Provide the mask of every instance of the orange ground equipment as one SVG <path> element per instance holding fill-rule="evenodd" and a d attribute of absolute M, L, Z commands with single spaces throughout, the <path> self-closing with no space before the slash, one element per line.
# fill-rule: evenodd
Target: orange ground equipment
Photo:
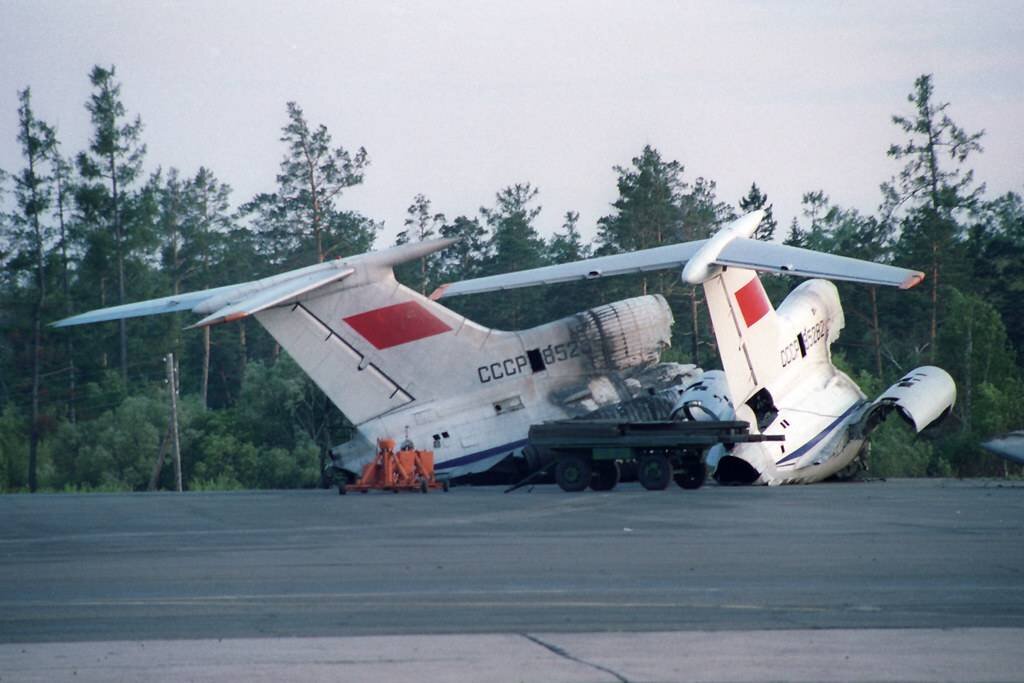
<path fill-rule="evenodd" d="M 406 448 L 395 452 L 395 440 L 384 438 L 377 441 L 378 451 L 373 461 L 364 466 L 361 476 L 355 484 L 339 486 L 339 494 L 355 491 L 365 493 L 370 490 L 390 490 L 396 493 L 402 490 L 426 493 L 432 489 L 448 490 L 448 483 L 436 481 L 434 470 L 434 457 L 432 451 L 423 451 Z"/>

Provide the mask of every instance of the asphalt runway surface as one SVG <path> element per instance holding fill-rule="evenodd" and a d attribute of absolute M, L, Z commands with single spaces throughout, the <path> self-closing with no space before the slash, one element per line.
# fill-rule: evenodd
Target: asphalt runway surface
<path fill-rule="evenodd" d="M 521 637 L 519 642 L 567 665 L 583 661 L 564 648 L 600 655 L 601 637 L 666 654 L 687 639 L 713 638 L 702 652 L 730 643 L 736 654 L 765 662 L 765 655 L 748 647 L 759 638 L 793 647 L 790 634 L 841 633 L 856 657 L 856 642 L 920 639 L 953 659 L 953 633 L 960 665 L 984 662 L 995 670 L 968 669 L 953 680 L 1011 680 L 1024 674 L 1020 643 L 1024 630 L 1024 486 L 1021 482 L 920 480 L 771 488 L 707 486 L 697 491 L 648 492 L 633 483 L 607 493 L 566 494 L 552 485 L 505 494 L 497 487 L 456 487 L 450 493 L 338 495 L 331 491 L 0 496 L 0 681 L 48 678 L 55 651 L 71 659 L 94 643 L 150 642 L 150 654 L 186 639 L 200 645 L 230 638 L 268 656 L 277 643 L 334 643 L 419 641 L 429 652 L 463 637 L 467 653 L 489 648 L 486 638 Z M 539 680 L 676 680 L 665 672 L 636 679 L 593 663 L 579 679 L 552 665 Z M 705 669 L 735 680 L 761 680 L 732 669 Z M 1016 641 L 1000 658 L 977 648 Z M 941 679 L 910 667 L 917 680 Z M 887 669 L 876 680 L 902 678 Z M 382 675 L 370 661 L 368 679 Z M 98 680 L 113 670 L 92 668 Z M 196 670 L 188 677 L 214 680 Z"/>

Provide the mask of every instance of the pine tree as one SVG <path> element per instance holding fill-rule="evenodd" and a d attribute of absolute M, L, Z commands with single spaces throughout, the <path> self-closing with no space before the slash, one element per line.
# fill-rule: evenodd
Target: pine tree
<path fill-rule="evenodd" d="M 501 189 L 495 196 L 495 205 L 491 208 L 481 207 L 480 212 L 491 231 L 489 246 L 490 256 L 483 266 L 483 274 L 505 273 L 537 267 L 545 264 L 544 257 L 545 244 L 534 226 L 534 221 L 542 210 L 540 206 L 532 206 L 540 192 L 529 183 L 517 184 Z M 502 293 L 502 305 L 494 307 L 495 319 L 494 324 L 503 326 L 507 329 L 519 329 L 524 325 L 540 323 L 544 317 L 539 305 L 541 294 L 528 288 Z"/>
<path fill-rule="evenodd" d="M 83 181 L 77 192 L 76 201 L 84 222 L 92 228 L 92 247 L 109 244 L 115 258 L 117 286 L 117 301 L 119 305 L 126 303 L 126 260 L 139 248 L 150 241 L 148 230 L 135 205 L 139 197 L 131 191 L 141 172 L 146 146 L 141 142 L 142 122 L 138 115 L 133 121 L 125 122 L 126 111 L 121 98 L 121 85 L 115 79 L 115 67 L 105 69 L 96 65 L 89 75 L 94 91 L 86 105 L 94 127 L 88 151 L 80 154 L 77 159 L 80 174 Z M 122 381 L 127 385 L 128 351 L 126 324 L 123 319 L 119 321 L 119 353 Z"/>
<path fill-rule="evenodd" d="M 555 264 L 568 263 L 589 258 L 591 250 L 589 246 L 583 243 L 578 227 L 579 213 L 574 211 L 566 211 L 562 228 L 563 232 L 554 234 L 548 244 L 548 260 Z"/>
<path fill-rule="evenodd" d="M 894 115 L 891 120 L 908 137 L 904 143 L 890 145 L 888 156 L 905 163 L 898 178 L 882 184 L 884 199 L 882 210 L 886 219 L 895 219 L 900 212 L 906 210 L 903 218 L 899 254 L 909 263 L 927 264 L 930 302 L 929 355 L 932 361 L 936 358 L 940 287 L 949 275 L 945 267 L 956 261 L 952 256 L 962 230 L 959 220 L 965 212 L 974 208 L 984 190 L 984 185 L 975 185 L 972 171 L 963 167 L 971 153 L 982 152 L 980 140 L 985 131 L 969 133 L 954 123 L 947 112 L 949 104 L 933 102 L 934 90 L 931 74 L 916 78 L 914 91 L 907 98 L 914 108 L 911 116 Z"/>
<path fill-rule="evenodd" d="M 619 253 L 655 247 L 677 239 L 682 228 L 679 203 L 686 186 L 682 179 L 684 168 L 678 161 L 663 162 L 658 151 L 648 145 L 644 147 L 640 155 L 632 159 L 632 167 L 616 166 L 618 197 L 612 205 L 616 212 L 598 220 L 598 242 L 602 253 Z"/>
<path fill-rule="evenodd" d="M 773 205 L 768 203 L 768 197 L 760 191 L 756 183 L 752 183 L 751 187 L 746 196 L 740 199 L 738 203 L 740 214 L 744 214 L 761 209 L 765 210 L 765 215 L 754 232 L 752 237 L 765 241 L 772 241 L 777 227 L 777 222 L 773 215 Z"/>
<path fill-rule="evenodd" d="M 353 154 L 341 146 L 332 147 L 332 138 L 325 125 L 311 129 L 300 106 L 294 101 L 287 103 L 289 122 L 282 130 L 281 141 L 287 145 L 288 152 L 282 161 L 277 179 L 279 186 L 278 197 L 292 220 L 297 220 L 303 232 L 313 238 L 317 262 L 324 261 L 332 245 L 325 243 L 335 205 L 343 190 L 362 183 L 369 160 L 366 150 L 361 147 Z"/>
<path fill-rule="evenodd" d="M 443 213 L 431 213 L 431 202 L 424 194 L 417 194 L 414 198 L 413 202 L 407 209 L 407 217 L 404 222 L 405 229 L 397 234 L 396 244 L 403 244 L 415 241 L 423 241 L 437 236 L 439 230 L 445 223 L 446 219 Z M 414 275 L 412 269 L 399 267 L 399 276 L 402 280 L 409 276 L 413 278 L 421 295 L 427 292 L 430 273 L 428 266 L 428 256 L 423 256 L 419 260 L 417 271 Z"/>
<path fill-rule="evenodd" d="M 479 219 L 459 215 L 451 222 L 440 227 L 440 235 L 444 238 L 452 238 L 459 240 L 439 254 L 438 272 L 440 282 L 450 282 L 479 276 L 484 265 L 490 258 L 487 230 L 480 223 Z"/>
<path fill-rule="evenodd" d="M 73 315 L 74 309 L 71 288 L 70 226 L 68 222 L 74 190 L 71 163 L 61 154 L 59 142 L 54 132 L 50 144 L 50 163 L 52 164 L 59 240 L 61 290 L 64 300 L 64 313 L 68 316 Z M 64 333 L 66 359 L 68 364 L 68 382 L 67 415 L 69 421 L 75 424 L 77 417 L 76 407 L 77 379 L 75 356 L 74 331 L 68 328 Z"/>
<path fill-rule="evenodd" d="M 545 320 L 558 319 L 601 304 L 601 290 L 592 282 L 568 282 L 548 287 L 545 292 Z M 569 263 L 588 258 L 592 255 L 592 247 L 583 241 L 579 228 L 579 212 L 567 211 L 564 216 L 562 228 L 549 239 L 546 247 L 547 261 L 553 264 Z"/>
<path fill-rule="evenodd" d="M 688 188 L 683 179 L 684 167 L 677 161 L 664 162 L 658 151 L 647 144 L 638 156 L 633 158 L 630 167 L 616 166 L 618 197 L 612 205 L 615 212 L 598 219 L 597 255 L 620 253 L 650 248 L 685 239 L 686 224 L 682 218 L 681 197 Z M 651 282 L 666 284 L 664 273 L 621 278 L 608 282 L 601 288 L 606 296 L 617 298 L 647 293 L 658 289 L 657 285 L 652 287 Z"/>
<path fill-rule="evenodd" d="M 14 176 L 15 194 L 18 210 L 13 219 L 15 248 L 20 252 L 20 262 L 31 275 L 32 306 L 31 355 L 31 409 L 29 419 L 28 483 L 30 491 L 35 492 L 38 487 L 38 453 L 40 438 L 40 387 L 43 340 L 42 320 L 47 296 L 47 282 L 46 263 L 53 236 L 53 229 L 45 222 L 53 200 L 53 173 L 51 161 L 55 138 L 53 129 L 35 116 L 31 103 L 31 93 L 28 87 L 18 93 L 19 102 L 18 117 L 19 132 L 17 137 L 25 164 L 24 168 Z"/>

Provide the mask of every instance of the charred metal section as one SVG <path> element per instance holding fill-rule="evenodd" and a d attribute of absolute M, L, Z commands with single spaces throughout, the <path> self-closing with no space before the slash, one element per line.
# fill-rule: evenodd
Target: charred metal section
<path fill-rule="evenodd" d="M 587 310 L 576 315 L 571 326 L 571 337 L 591 363 L 595 371 L 609 372 L 653 365 L 660 359 L 660 353 L 671 345 L 671 328 L 673 317 L 665 299 L 658 295 L 631 298 Z"/>

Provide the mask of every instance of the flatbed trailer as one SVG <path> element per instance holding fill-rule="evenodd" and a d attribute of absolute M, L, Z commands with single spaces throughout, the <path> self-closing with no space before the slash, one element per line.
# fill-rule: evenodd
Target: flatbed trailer
<path fill-rule="evenodd" d="M 738 443 L 784 440 L 782 435 L 751 434 L 749 423 L 742 421 L 669 421 L 627 422 L 612 420 L 561 420 L 534 425 L 529 429 L 528 444 L 543 465 L 521 484 L 554 470 L 556 483 L 565 491 L 581 491 L 589 486 L 593 490 L 610 490 L 619 483 L 620 463 L 636 461 L 638 481 L 648 490 L 664 490 L 671 479 L 684 489 L 698 489 L 706 479 L 706 454 L 713 445 L 722 444 L 728 447 Z"/>

